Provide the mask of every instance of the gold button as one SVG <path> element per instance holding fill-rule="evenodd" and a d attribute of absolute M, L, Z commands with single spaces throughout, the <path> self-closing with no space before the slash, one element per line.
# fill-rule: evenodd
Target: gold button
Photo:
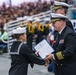
<path fill-rule="evenodd" d="M 64 56 L 64 55 L 63 54 L 63 56 Z"/>
<path fill-rule="evenodd" d="M 58 64 L 57 65 L 58 67 Z"/>
<path fill-rule="evenodd" d="M 61 66 L 63 65 L 61 64 L 60 64 Z"/>

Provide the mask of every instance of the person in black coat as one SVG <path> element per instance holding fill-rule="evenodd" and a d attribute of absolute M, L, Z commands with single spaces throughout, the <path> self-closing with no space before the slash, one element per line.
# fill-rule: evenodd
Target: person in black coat
<path fill-rule="evenodd" d="M 50 18 L 46 18 L 45 20 L 44 31 L 44 36 L 47 41 L 48 39 L 48 38 L 50 30 Z"/>
<path fill-rule="evenodd" d="M 34 28 L 32 22 L 32 18 L 28 18 L 27 21 L 27 27 L 26 31 L 27 37 L 27 45 L 29 45 L 32 50 L 32 45 L 34 33 Z"/>
<path fill-rule="evenodd" d="M 25 28 L 16 28 L 18 29 L 14 29 L 13 32 L 13 38 L 17 39 L 15 40 L 17 41 L 14 41 L 11 47 L 11 49 L 9 53 L 11 56 L 11 66 L 9 71 L 9 75 L 27 75 L 28 69 L 28 64 L 30 64 L 33 69 L 33 64 L 35 63 L 36 64 L 43 65 L 47 65 L 48 60 L 46 59 L 41 59 L 41 58 L 36 56 L 33 52 L 34 51 L 30 49 L 30 45 L 29 47 L 24 41 L 26 40 L 26 33 Z"/>
<path fill-rule="evenodd" d="M 66 15 L 68 11 L 69 6 L 70 7 L 67 3 L 56 1 L 54 1 L 54 4 L 53 9 L 54 13 L 59 14 Z M 68 19 L 66 19 L 66 25 L 70 27 L 70 28 L 74 30 L 74 28 L 71 21 Z M 54 34 L 54 40 L 56 40 L 57 31 L 55 29 Z"/>
<path fill-rule="evenodd" d="M 44 26 L 40 23 L 40 19 L 39 18 L 35 20 L 36 24 L 34 35 L 34 36 L 36 40 L 36 44 L 37 44 L 43 40 L 44 39 L 43 35 L 44 37 Z"/>
<path fill-rule="evenodd" d="M 76 75 L 76 37 L 75 33 L 70 27 L 66 25 L 66 16 L 60 14 L 56 14 L 52 13 L 51 16 L 52 16 L 51 20 L 53 27 L 54 25 L 54 30 L 58 31 L 57 32 L 57 36 L 55 37 L 57 37 L 53 45 L 53 47 L 55 51 L 51 54 L 47 55 L 47 57 L 46 58 L 50 60 L 53 60 L 54 62 L 54 64 L 55 68 L 54 66 L 55 75 Z"/>
<path fill-rule="evenodd" d="M 68 11 L 68 9 L 70 6 L 66 3 L 62 2 L 54 1 L 54 5 L 53 9 L 54 13 L 59 14 L 66 15 Z M 70 20 L 66 19 L 66 25 L 73 29 L 74 30 L 73 26 Z"/>

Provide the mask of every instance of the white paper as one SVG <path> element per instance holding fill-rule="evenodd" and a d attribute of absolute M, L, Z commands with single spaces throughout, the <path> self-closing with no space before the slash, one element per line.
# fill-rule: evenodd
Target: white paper
<path fill-rule="evenodd" d="M 39 55 L 42 57 L 40 58 L 45 58 L 46 56 L 47 55 L 53 52 L 54 50 L 48 43 L 45 39 L 43 40 L 34 47 L 37 52 L 39 52 Z"/>

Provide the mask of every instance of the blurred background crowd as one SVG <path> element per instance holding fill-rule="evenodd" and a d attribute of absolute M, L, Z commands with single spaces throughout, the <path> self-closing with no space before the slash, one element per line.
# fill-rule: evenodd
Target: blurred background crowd
<path fill-rule="evenodd" d="M 54 0 L 34 0 L 30 1 L 28 0 L 28 2 L 24 2 L 19 4 L 15 3 L 15 4 L 10 3 L 8 6 L 4 1 L 1 6 L 1 3 L 0 6 L 0 28 L 3 28 L 4 24 L 8 22 L 8 21 L 15 20 L 19 17 L 28 16 L 30 16 L 41 13 L 41 12 L 45 12 L 49 10 L 50 10 L 50 6 L 52 5 Z M 75 7 L 76 4 L 74 0 L 56 0 L 59 1 L 64 1 L 69 4 L 73 6 L 71 7 Z M 14 0 L 10 0 L 12 1 Z"/>
<path fill-rule="evenodd" d="M 2 3 L 0 0 L 0 44 L 1 48 L 3 46 L 3 48 L 6 48 L 6 44 L 4 43 L 3 43 L 2 38 L 5 34 L 6 35 L 6 31 L 5 32 L 4 27 L 6 23 L 11 21 L 16 20 L 21 17 L 21 18 L 25 16 L 30 16 L 42 13 L 43 12 L 49 11 L 50 10 L 50 6 L 54 4 L 52 3 L 56 0 L 27 0 L 29 1 L 25 0 L 24 2 L 20 2 L 24 0 L 17 0 L 19 1 L 15 0 L 9 0 L 10 2 L 6 3 L 8 2 L 4 2 L 8 0 L 2 0 Z M 70 6 L 75 7 L 76 7 L 76 1 L 74 0 L 57 0 L 55 1 L 60 1 L 68 3 Z M 4 40 L 7 40 L 8 39 L 7 35 L 6 37 L 5 35 Z M 3 45 L 1 45 L 1 44 L 5 44 L 5 46 Z"/>
<path fill-rule="evenodd" d="M 36 14 L 50 10 L 50 3 L 49 3 L 46 1 L 43 2 L 43 3 L 39 1 L 37 2 L 27 2 L 29 3 L 26 2 L 22 3 L 17 6 L 13 6 L 11 5 L 8 7 L 7 8 L 5 3 L 3 3 L 3 4 L 0 8 L 0 28 L 3 28 L 4 24 L 5 23 L 12 20 L 15 20 L 19 17 L 27 16 L 31 16 Z"/>

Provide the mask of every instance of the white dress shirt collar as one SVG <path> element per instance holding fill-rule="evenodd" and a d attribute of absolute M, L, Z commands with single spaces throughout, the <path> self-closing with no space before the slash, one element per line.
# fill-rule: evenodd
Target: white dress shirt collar
<path fill-rule="evenodd" d="M 64 29 L 66 25 L 57 33 L 61 34 Z"/>

